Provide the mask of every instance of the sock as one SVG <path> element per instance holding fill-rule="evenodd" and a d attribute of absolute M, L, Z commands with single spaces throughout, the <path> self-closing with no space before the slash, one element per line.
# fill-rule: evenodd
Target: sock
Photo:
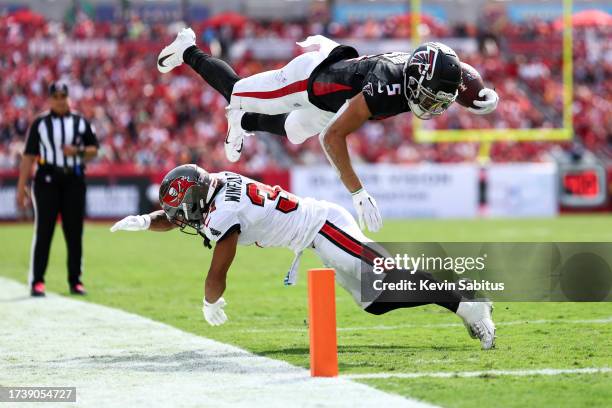
<path fill-rule="evenodd" d="M 463 298 L 459 291 L 439 290 L 435 292 L 429 291 L 422 291 L 416 290 L 411 292 L 413 299 L 406 300 L 406 292 L 388 291 L 382 292 L 373 303 L 364 309 L 368 313 L 380 315 L 396 309 L 415 307 L 430 304 L 436 304 L 454 313 L 456 313 L 460 303 Z M 415 282 L 418 289 L 420 281 L 427 280 L 431 282 L 440 282 L 429 273 L 421 271 L 410 274 L 404 271 L 395 271 L 388 272 L 382 282 L 399 282 L 402 280 L 407 280 Z"/>
<path fill-rule="evenodd" d="M 284 126 L 287 114 L 268 115 L 248 112 L 243 115 L 241 122 L 241 127 L 247 131 L 264 131 L 283 136 L 286 136 L 286 132 Z"/>
<path fill-rule="evenodd" d="M 233 69 L 224 61 L 206 54 L 195 45 L 187 48 L 183 54 L 183 61 L 191 67 L 211 86 L 224 96 L 229 103 L 234 84 L 241 79 Z"/>

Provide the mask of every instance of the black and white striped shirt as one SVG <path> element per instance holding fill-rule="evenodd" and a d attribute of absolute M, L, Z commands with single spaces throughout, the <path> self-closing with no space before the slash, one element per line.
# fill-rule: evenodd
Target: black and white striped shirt
<path fill-rule="evenodd" d="M 63 151 L 64 145 L 73 145 L 77 147 L 90 146 L 98 146 L 98 142 L 94 131 L 90 123 L 78 113 L 72 112 L 62 116 L 49 111 L 35 118 L 30 128 L 25 147 L 24 154 L 39 156 L 38 165 L 50 165 L 65 169 L 69 169 L 78 174 L 83 174 L 84 164 L 82 158 L 78 156 L 64 156 Z"/>

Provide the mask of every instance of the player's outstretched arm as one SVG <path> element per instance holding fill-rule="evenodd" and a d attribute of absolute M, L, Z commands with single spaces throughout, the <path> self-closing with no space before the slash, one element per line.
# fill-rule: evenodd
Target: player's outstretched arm
<path fill-rule="evenodd" d="M 203 312 L 205 320 L 211 325 L 216 326 L 223 324 L 227 321 L 227 317 L 223 309 L 226 303 L 222 296 L 225 290 L 227 273 L 234 259 L 238 242 L 239 232 L 236 231 L 231 233 L 216 243 L 210 267 L 205 282 L 205 296 L 203 300 Z"/>
<path fill-rule="evenodd" d="M 351 133 L 359 128 L 370 118 L 371 114 L 363 94 L 360 93 L 344 104 L 327 126 L 319 135 L 320 142 L 328 159 L 337 171 L 342 182 L 353 196 L 353 200 L 362 230 L 365 223 L 370 231 L 375 232 L 379 230 L 382 225 L 382 219 L 375 200 L 366 192 L 354 170 L 349 156 L 346 138 Z"/>
<path fill-rule="evenodd" d="M 139 231 L 148 230 L 165 232 L 174 229 L 177 225 L 172 224 L 167 218 L 163 210 L 159 210 L 149 214 L 141 215 L 130 215 L 115 223 L 110 229 L 111 232 L 122 230 L 125 231 Z"/>
<path fill-rule="evenodd" d="M 360 93 L 345 103 L 319 135 L 320 142 L 328 159 L 338 172 L 342 182 L 352 194 L 362 188 L 362 184 L 354 170 L 349 156 L 346 138 L 349 134 L 358 129 L 368 120 L 371 114 L 369 109 L 362 94 Z"/>

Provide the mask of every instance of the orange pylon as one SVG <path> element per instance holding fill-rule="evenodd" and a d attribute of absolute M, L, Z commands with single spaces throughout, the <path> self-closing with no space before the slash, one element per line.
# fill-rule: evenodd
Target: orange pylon
<path fill-rule="evenodd" d="M 308 271 L 309 326 L 310 334 L 310 354 L 311 376 L 333 377 L 338 375 L 337 337 L 336 328 L 335 282 L 334 269 L 312 269 Z"/>

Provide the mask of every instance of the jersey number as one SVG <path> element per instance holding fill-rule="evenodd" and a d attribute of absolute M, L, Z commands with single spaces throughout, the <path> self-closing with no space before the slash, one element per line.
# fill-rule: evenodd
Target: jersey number
<path fill-rule="evenodd" d="M 391 95 L 401 94 L 401 85 L 396 83 L 397 84 L 387 85 L 386 87 L 388 95 L 393 96 Z"/>
<path fill-rule="evenodd" d="M 258 182 L 253 182 L 246 185 L 247 195 L 253 204 L 264 207 L 265 199 L 267 198 L 274 201 L 278 198 L 278 200 L 275 208 L 284 213 L 289 213 L 296 210 L 298 207 L 299 202 L 297 197 L 283 190 L 281 187 L 277 186 L 272 187 L 268 185 Z"/>

